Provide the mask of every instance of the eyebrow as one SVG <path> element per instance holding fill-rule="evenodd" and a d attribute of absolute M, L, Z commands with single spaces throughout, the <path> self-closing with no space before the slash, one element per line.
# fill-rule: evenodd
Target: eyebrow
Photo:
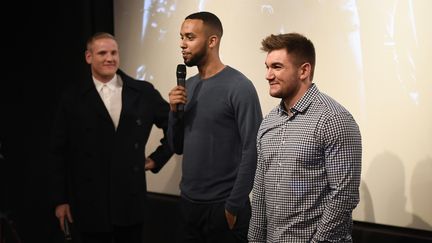
<path fill-rule="evenodd" d="M 272 66 L 281 65 L 279 66 L 283 66 L 285 65 L 281 62 L 278 61 L 272 62 L 268 64 L 266 61 L 265 64 L 267 67 Z"/>
<path fill-rule="evenodd" d="M 192 37 L 190 36 L 195 36 L 197 35 L 191 32 L 188 32 L 183 34 L 181 32 L 180 34 L 181 36 Z"/>

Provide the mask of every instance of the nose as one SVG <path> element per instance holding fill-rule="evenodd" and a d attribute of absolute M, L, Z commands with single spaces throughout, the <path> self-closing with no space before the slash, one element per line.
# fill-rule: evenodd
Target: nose
<path fill-rule="evenodd" d="M 115 59 L 113 54 L 109 53 L 106 55 L 106 60 L 109 61 L 113 61 Z"/>
<path fill-rule="evenodd" d="M 275 78 L 275 76 L 273 70 L 271 68 L 267 68 L 265 77 L 267 80 L 271 80 Z"/>
<path fill-rule="evenodd" d="M 185 49 L 186 47 L 185 40 L 183 39 L 181 39 L 179 44 L 181 45 L 179 45 L 181 49 Z"/>

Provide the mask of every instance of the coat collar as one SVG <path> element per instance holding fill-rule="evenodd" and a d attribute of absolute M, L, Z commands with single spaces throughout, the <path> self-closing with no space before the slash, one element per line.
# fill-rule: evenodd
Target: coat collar
<path fill-rule="evenodd" d="M 105 120 L 111 123 L 114 130 L 114 125 L 108 112 L 98 92 L 97 91 L 91 75 L 90 73 L 81 84 L 80 88 L 81 98 L 98 114 Z M 120 115 L 119 124 L 117 130 L 121 127 L 125 112 L 133 106 L 132 104 L 138 99 L 141 93 L 137 81 L 127 75 L 122 71 L 118 69 L 117 74 L 122 81 L 122 107 Z"/>

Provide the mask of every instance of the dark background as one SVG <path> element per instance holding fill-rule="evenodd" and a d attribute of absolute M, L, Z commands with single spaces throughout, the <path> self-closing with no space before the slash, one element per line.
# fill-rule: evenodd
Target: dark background
<path fill-rule="evenodd" d="M 30 242 L 62 242 L 62 235 L 58 227 L 50 197 L 50 186 L 49 175 L 51 167 L 46 158 L 48 136 L 55 112 L 60 90 L 68 83 L 73 82 L 83 76 L 87 67 L 84 57 L 85 44 L 88 37 L 99 30 L 113 33 L 113 2 L 109 0 L 74 0 L 70 1 L 17 1 L 9 2 L 6 7 L 2 2 L 1 20 L 2 58 L 2 70 L 0 78 L 0 141 L 2 145 L 0 151 L 4 158 L 0 160 L 0 212 L 9 218 L 23 243 Z"/>
<path fill-rule="evenodd" d="M 47 143 L 59 96 L 60 90 L 67 84 L 82 79 L 88 68 L 84 58 L 85 45 L 87 38 L 96 32 L 103 31 L 114 34 L 113 0 L 73 0 L 71 1 L 37 1 L 26 3 L 15 1 L 2 6 L 1 22 L 2 58 L 3 67 L 0 79 L 0 153 L 5 159 L 0 158 L 0 216 L 7 217 L 12 228 L 5 229 L 2 223 L 0 231 L 10 239 L 13 234 L 9 229 L 14 229 L 23 243 L 36 243 L 64 242 L 63 236 L 59 229 L 58 223 L 54 215 L 54 207 L 50 199 L 50 190 L 51 184 L 49 178 L 51 167 L 47 159 Z M 167 243 L 174 241 L 176 228 L 176 208 L 179 197 L 153 193 L 149 193 L 149 213 L 147 228 L 146 242 Z M 354 222 L 353 242 L 397 242 L 432 242 L 431 232 L 359 222 Z M 15 241 L 5 241 L 11 243 Z"/>

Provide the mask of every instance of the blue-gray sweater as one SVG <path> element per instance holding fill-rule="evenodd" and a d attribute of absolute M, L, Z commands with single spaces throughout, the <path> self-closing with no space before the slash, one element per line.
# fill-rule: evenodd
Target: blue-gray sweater
<path fill-rule="evenodd" d="M 236 215 L 238 211 L 247 202 L 253 183 L 257 160 L 256 155 L 256 137 L 259 126 L 262 120 L 262 113 L 257 93 L 251 81 L 240 72 L 226 65 L 222 71 L 207 79 L 201 80 L 198 73 L 186 81 L 188 99 L 182 120 L 175 113 L 170 112 L 169 120 L 168 137 L 170 145 L 177 154 L 183 154 L 182 177 L 180 187 L 182 197 L 193 202 L 206 203 L 225 202 L 225 209 Z"/>

